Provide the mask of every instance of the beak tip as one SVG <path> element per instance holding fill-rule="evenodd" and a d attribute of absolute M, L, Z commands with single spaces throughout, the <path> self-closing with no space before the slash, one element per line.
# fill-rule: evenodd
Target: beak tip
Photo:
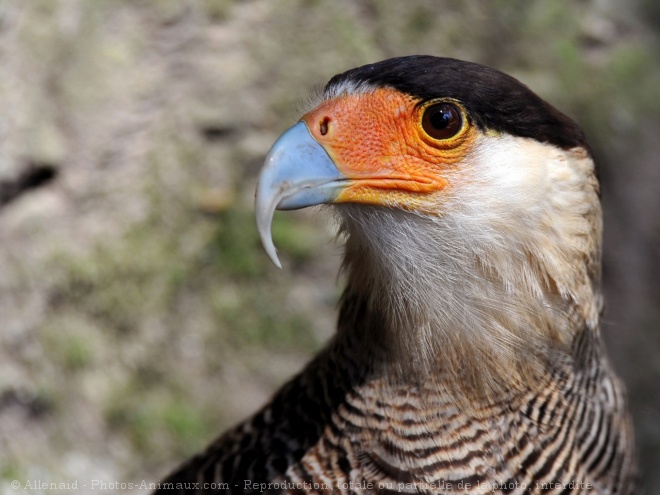
<path fill-rule="evenodd" d="M 282 269 L 282 266 L 277 255 L 277 250 L 272 240 L 271 233 L 272 215 L 274 211 L 274 208 L 270 208 L 263 210 L 257 207 L 258 229 L 259 236 L 263 247 L 266 253 L 269 258 L 277 268 Z"/>
<path fill-rule="evenodd" d="M 266 237 L 262 236 L 261 237 L 262 244 L 267 255 L 272 262 L 277 268 L 282 269 L 281 263 L 277 255 L 277 251 L 271 238 L 270 235 Z"/>
<path fill-rule="evenodd" d="M 273 254 L 268 253 L 269 257 L 273 263 L 278 269 L 282 270 L 282 266 L 280 261 L 276 253 L 271 253 Z"/>

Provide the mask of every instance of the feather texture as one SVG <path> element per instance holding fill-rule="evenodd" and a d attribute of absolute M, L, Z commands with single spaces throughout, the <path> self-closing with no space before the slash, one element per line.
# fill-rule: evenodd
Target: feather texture
<path fill-rule="evenodd" d="M 479 130 L 467 154 L 442 173 L 448 188 L 426 200 L 424 211 L 389 205 L 339 204 L 330 206 L 345 242 L 344 270 L 347 283 L 341 302 L 337 334 L 322 353 L 276 394 L 272 401 L 250 419 L 232 429 L 162 482 L 160 493 L 442 493 L 551 494 L 584 493 L 606 495 L 639 493 L 632 432 L 623 388 L 610 367 L 599 333 L 600 294 L 601 209 L 594 164 L 579 127 L 510 77 L 474 64 L 423 57 L 397 59 L 347 72 L 332 79 L 321 98 L 326 100 L 375 92 L 380 82 L 423 99 L 435 91 L 460 101 Z M 503 94 L 513 95 L 501 116 L 493 115 Z M 479 97 L 489 99 L 482 114 L 478 107 Z M 541 133 L 534 139 L 534 125 Z M 437 82 L 442 69 L 445 80 Z"/>

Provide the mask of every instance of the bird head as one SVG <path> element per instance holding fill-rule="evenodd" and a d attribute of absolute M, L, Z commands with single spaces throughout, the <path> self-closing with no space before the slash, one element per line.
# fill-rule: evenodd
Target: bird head
<path fill-rule="evenodd" d="M 525 342 L 550 341 L 569 344 L 577 326 L 596 326 L 599 312 L 600 209 L 594 164 L 583 133 L 575 123 L 511 76 L 478 64 L 428 56 L 409 56 L 363 66 L 331 78 L 315 107 L 280 137 L 269 152 L 257 186 L 256 203 L 257 224 L 265 249 L 275 264 L 280 267 L 269 231 L 275 209 L 286 210 L 331 203 L 338 214 L 341 227 L 347 238 L 345 259 L 350 285 L 372 295 L 372 305 L 381 307 L 398 335 L 416 327 L 423 341 L 443 341 L 445 345 L 463 346 L 464 341 L 483 342 L 484 353 L 517 353 Z"/>

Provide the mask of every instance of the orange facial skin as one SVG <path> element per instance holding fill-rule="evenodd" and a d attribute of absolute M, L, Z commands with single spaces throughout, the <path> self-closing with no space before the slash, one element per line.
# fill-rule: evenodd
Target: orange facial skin
<path fill-rule="evenodd" d="M 460 104 L 448 99 L 460 108 L 463 114 L 463 125 L 456 135 L 447 139 L 438 140 L 428 135 L 422 127 L 422 117 L 425 107 L 443 100 L 434 100 L 421 105 L 412 97 L 388 88 L 381 88 L 369 93 L 343 95 L 323 103 L 302 117 L 315 140 L 325 148 L 337 167 L 350 181 L 335 201 L 384 205 L 396 205 L 407 209 L 420 208 L 427 200 L 428 195 L 437 193 L 450 186 L 444 174 L 460 162 L 469 151 L 476 137 L 476 131 L 469 122 Z"/>

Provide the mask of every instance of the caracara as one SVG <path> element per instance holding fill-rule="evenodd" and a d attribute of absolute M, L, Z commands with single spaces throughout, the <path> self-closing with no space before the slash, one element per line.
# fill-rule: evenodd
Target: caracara
<path fill-rule="evenodd" d="M 337 332 L 326 348 L 258 413 L 222 436 L 159 485 L 168 493 L 276 493 L 601 494 L 638 494 L 633 439 L 622 386 L 605 355 L 598 322 L 601 311 L 601 207 L 593 158 L 580 127 L 512 77 L 481 65 L 445 58 L 410 56 L 362 66 L 331 78 L 315 107 L 280 137 L 269 152 L 256 190 L 257 226 L 267 253 L 279 267 L 269 230 L 274 211 L 327 204 L 337 218 L 345 245 L 343 267 L 347 282 L 340 304 Z"/>

